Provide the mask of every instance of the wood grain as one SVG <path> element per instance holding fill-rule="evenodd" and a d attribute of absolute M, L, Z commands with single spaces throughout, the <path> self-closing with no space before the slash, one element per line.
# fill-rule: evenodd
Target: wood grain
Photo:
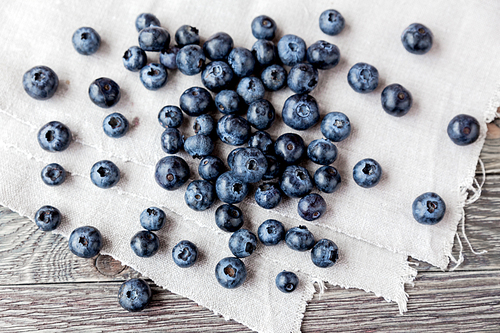
<path fill-rule="evenodd" d="M 498 135 L 500 135 L 500 129 L 495 125 L 491 124 L 488 126 L 496 128 L 494 133 L 491 131 L 488 132 L 495 136 L 495 138 L 488 139 L 486 140 L 480 155 L 480 157 L 484 164 L 485 168 L 487 174 L 500 174 L 500 138 L 496 138 L 498 131 Z M 481 175 L 482 173 L 479 163 L 476 169 L 476 175 Z M 499 123 L 500 126 L 500 120 Z"/>

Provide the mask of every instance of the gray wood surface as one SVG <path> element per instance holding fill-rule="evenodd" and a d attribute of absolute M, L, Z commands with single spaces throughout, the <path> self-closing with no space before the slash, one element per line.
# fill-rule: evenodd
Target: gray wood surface
<path fill-rule="evenodd" d="M 233 321 L 228 321 L 187 299 L 155 286 L 152 305 L 142 313 L 129 314 L 118 305 L 116 295 L 121 281 L 140 275 L 107 256 L 101 256 L 96 259 L 81 259 L 71 254 L 63 237 L 38 231 L 33 223 L 0 206 L 0 332 L 25 332 L 43 329 L 53 331 L 113 332 L 163 331 L 186 332 L 200 331 L 213 332 L 248 332 L 246 327 Z M 330 286 L 320 300 L 317 294 L 307 307 L 302 328 L 304 332 L 396 331 L 401 332 L 500 332 L 500 131 L 494 126 L 491 131 L 481 156 L 488 172 L 481 199 L 466 209 L 467 219 L 466 232 L 476 250 L 488 250 L 486 254 L 479 256 L 473 254 L 465 247 L 465 261 L 455 272 L 443 272 L 424 263 L 418 263 L 419 274 L 413 286 L 408 286 L 407 291 L 410 297 L 407 314 L 400 316 L 396 305 L 373 295 L 354 289 L 348 290 Z"/>

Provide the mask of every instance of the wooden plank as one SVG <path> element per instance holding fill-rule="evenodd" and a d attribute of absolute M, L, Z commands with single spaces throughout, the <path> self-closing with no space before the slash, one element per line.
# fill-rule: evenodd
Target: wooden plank
<path fill-rule="evenodd" d="M 496 119 L 492 124 L 488 124 L 488 135 L 480 155 L 480 157 L 484 164 L 487 174 L 499 174 L 500 172 L 500 119 Z M 481 175 L 482 173 L 479 163 L 476 170 L 476 174 Z"/>

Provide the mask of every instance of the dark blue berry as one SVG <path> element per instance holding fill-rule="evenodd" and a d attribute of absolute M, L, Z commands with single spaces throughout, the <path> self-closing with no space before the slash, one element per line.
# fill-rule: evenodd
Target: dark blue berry
<path fill-rule="evenodd" d="M 353 178 L 356 183 L 360 186 L 365 188 L 369 188 L 373 187 L 379 183 L 382 173 L 382 169 L 378 162 L 372 159 L 363 159 L 356 164 L 353 169 Z"/>
<path fill-rule="evenodd" d="M 461 146 L 468 145 L 474 143 L 478 139 L 480 132 L 480 126 L 478 121 L 474 117 L 465 114 L 461 114 L 454 117 L 450 122 L 447 128 L 448 135 L 452 141 L 456 144 Z"/>
<path fill-rule="evenodd" d="M 146 89 L 151 90 L 157 90 L 166 85 L 168 78 L 168 72 L 165 67 L 161 64 L 157 63 L 150 63 L 142 68 L 140 72 L 140 79 Z"/>
<path fill-rule="evenodd" d="M 140 48 L 146 51 L 158 52 L 164 49 L 169 47 L 170 41 L 170 36 L 169 32 L 165 29 L 161 27 L 157 26 L 151 26 L 141 30 L 138 37 L 138 41 Z"/>
<path fill-rule="evenodd" d="M 336 160 L 337 156 L 337 147 L 330 140 L 324 139 L 318 139 L 313 141 L 308 145 L 307 152 L 309 159 L 315 163 L 322 165 L 327 165 L 332 164 Z"/>
<path fill-rule="evenodd" d="M 240 96 L 243 101 L 247 104 L 251 104 L 253 102 L 264 98 L 265 90 L 264 86 L 262 82 L 259 78 L 255 77 L 244 77 L 239 83 L 237 87 L 237 92 Z"/>
<path fill-rule="evenodd" d="M 215 181 L 224 171 L 225 173 L 225 168 L 224 164 L 221 159 L 215 156 L 206 156 L 201 160 L 198 168 L 198 172 L 200 177 L 208 181 Z"/>
<path fill-rule="evenodd" d="M 290 248 L 294 250 L 303 252 L 309 250 L 314 246 L 315 242 L 313 234 L 308 230 L 306 226 L 300 226 L 289 229 L 285 236 L 285 242 Z"/>
<path fill-rule="evenodd" d="M 308 221 L 312 221 L 318 219 L 323 215 L 326 210 L 326 202 L 321 195 L 315 193 L 311 193 L 301 199 L 298 204 L 298 212 L 300 216 L 304 219 Z"/>
<path fill-rule="evenodd" d="M 168 154 L 175 154 L 180 151 L 180 150 L 184 145 L 184 138 L 177 128 L 166 128 L 164 132 L 162 133 L 161 138 L 161 146 L 164 152 Z"/>
<path fill-rule="evenodd" d="M 334 167 L 330 166 L 324 166 L 315 171 L 314 177 L 314 182 L 317 188 L 321 191 L 325 193 L 333 193 L 339 186 L 341 182 L 341 178 L 339 173 Z"/>
<path fill-rule="evenodd" d="M 433 42 L 433 35 L 429 28 L 421 24 L 417 23 L 413 23 L 404 30 L 401 36 L 401 40 L 403 45 L 408 52 L 419 55 L 427 53 L 431 49 Z"/>
<path fill-rule="evenodd" d="M 167 156 L 158 161 L 155 168 L 155 179 L 159 186 L 167 190 L 174 190 L 182 186 L 189 179 L 190 175 L 190 170 L 188 165 L 185 160 L 180 157 L 176 156 Z"/>
<path fill-rule="evenodd" d="M 208 114 L 205 114 L 198 116 L 195 120 L 193 127 L 195 134 L 202 135 L 206 135 L 210 136 L 214 131 L 215 127 L 215 122 L 213 118 L 209 115 Z"/>
<path fill-rule="evenodd" d="M 85 226 L 74 229 L 70 235 L 68 245 L 71 252 L 79 257 L 86 258 L 91 258 L 97 255 L 100 251 L 103 245 L 103 239 L 101 234 L 97 228 L 90 226 Z"/>
<path fill-rule="evenodd" d="M 274 38 L 276 29 L 276 24 L 274 20 L 268 16 L 264 15 L 259 16 L 254 18 L 251 24 L 252 33 L 255 38 L 260 39 L 272 40 Z"/>
<path fill-rule="evenodd" d="M 261 79 L 265 88 L 270 91 L 276 91 L 286 86 L 287 80 L 287 73 L 285 69 L 281 66 L 275 64 L 265 68 L 261 74 Z"/>
<path fill-rule="evenodd" d="M 216 189 L 217 197 L 222 201 L 226 203 L 232 204 L 241 202 L 245 198 L 249 191 L 248 184 L 240 180 L 233 176 L 232 172 L 225 172 L 217 178 L 216 185 Z"/>
<path fill-rule="evenodd" d="M 251 125 L 257 129 L 262 130 L 269 129 L 271 126 L 275 118 L 275 109 L 269 101 L 265 99 L 261 99 L 255 101 L 250 104 L 247 113 L 247 120 Z"/>
<path fill-rule="evenodd" d="M 290 127 L 297 130 L 305 130 L 313 126 L 318 122 L 320 118 L 318 105 L 314 97 L 307 94 L 297 94 L 289 97 L 285 102 L 282 112 L 282 117 L 285 124 Z"/>
<path fill-rule="evenodd" d="M 180 49 L 180 48 L 176 46 L 172 46 L 172 47 L 165 49 L 164 49 L 160 52 L 160 56 L 159 59 L 160 63 L 168 69 L 177 69 L 177 65 L 176 61 L 177 55 Z"/>
<path fill-rule="evenodd" d="M 175 264 L 180 267 L 183 268 L 191 267 L 196 262 L 198 255 L 198 250 L 195 244 L 187 240 L 183 240 L 175 245 L 172 251 L 172 257 Z"/>
<path fill-rule="evenodd" d="M 293 66 L 290 70 L 287 80 L 288 87 L 296 93 L 298 94 L 309 93 L 317 86 L 319 78 L 317 69 L 310 64 L 305 63 L 301 63 Z"/>
<path fill-rule="evenodd" d="M 252 48 L 252 52 L 255 58 L 260 65 L 265 66 L 275 63 L 278 57 L 277 53 L 277 49 L 275 45 L 272 41 L 263 39 L 259 39 L 253 44 Z"/>
<path fill-rule="evenodd" d="M 215 269 L 215 275 L 217 280 L 222 287 L 229 289 L 233 289 L 238 287 L 243 284 L 245 280 L 247 275 L 247 271 L 244 263 L 240 259 L 232 257 L 226 257 L 219 261 Z"/>
<path fill-rule="evenodd" d="M 125 135 L 129 128 L 129 123 L 127 119 L 122 114 L 118 113 L 113 113 L 107 116 L 106 116 L 103 122 L 103 129 L 105 134 L 110 137 L 115 138 L 119 138 Z"/>
<path fill-rule="evenodd" d="M 314 246 L 311 251 L 311 257 L 312 261 L 315 265 L 319 267 L 324 268 L 330 267 L 334 265 L 338 259 L 338 248 L 336 244 L 330 240 L 326 239 L 320 239 Z"/>
<path fill-rule="evenodd" d="M 265 174 L 263 175 L 262 179 L 265 180 L 269 180 L 277 178 L 279 175 L 281 170 L 281 166 L 277 159 L 274 155 L 265 155 L 267 160 L 268 166 L 268 167 Z"/>
<path fill-rule="evenodd" d="M 234 165 L 234 158 L 236 153 L 246 148 L 241 147 L 239 148 L 234 149 L 228 154 L 227 159 L 227 163 L 230 169 L 233 169 Z"/>
<path fill-rule="evenodd" d="M 180 98 L 180 107 L 187 115 L 192 116 L 198 116 L 206 113 L 210 111 L 213 107 L 213 100 L 211 94 L 205 89 L 201 87 L 191 87 L 183 92 Z"/>
<path fill-rule="evenodd" d="M 43 231 L 51 231 L 56 229 L 59 225 L 61 221 L 61 213 L 57 208 L 47 205 L 40 208 L 36 213 L 35 218 L 35 222 L 39 229 Z"/>
<path fill-rule="evenodd" d="M 240 112 L 241 101 L 239 96 L 236 91 L 232 90 L 222 90 L 216 95 L 215 100 L 215 104 L 217 108 L 221 113 L 226 114 L 234 114 Z"/>
<path fill-rule="evenodd" d="M 321 124 L 321 131 L 324 136 L 328 139 L 334 142 L 339 142 L 344 140 L 350 135 L 351 129 L 350 121 L 348 117 L 344 114 L 340 112 L 331 112 L 326 115 L 323 120 Z"/>
<path fill-rule="evenodd" d="M 234 73 L 230 66 L 226 62 L 222 61 L 214 61 L 207 64 L 201 75 L 201 79 L 204 86 L 208 89 L 214 92 L 218 92 L 232 86 Z"/>
<path fill-rule="evenodd" d="M 286 168 L 281 176 L 280 186 L 283 193 L 290 197 L 299 198 L 304 196 L 308 194 L 312 191 L 313 186 L 311 178 L 308 171 L 304 167 L 293 165 L 286 167 Z"/>
<path fill-rule="evenodd" d="M 181 47 L 192 44 L 199 44 L 200 42 L 199 30 L 197 28 L 187 25 L 183 25 L 176 31 L 175 36 L 175 40 L 177 44 Z"/>
<path fill-rule="evenodd" d="M 339 63 L 340 57 L 340 52 L 337 46 L 326 41 L 320 40 L 309 46 L 307 50 L 307 61 L 316 68 L 323 70 L 330 69 L 334 67 Z"/>
<path fill-rule="evenodd" d="M 137 72 L 147 64 L 147 56 L 144 50 L 136 46 L 132 46 L 126 51 L 122 57 L 123 65 L 124 63 L 125 68 L 133 72 Z"/>
<path fill-rule="evenodd" d="M 187 205 L 192 209 L 198 211 L 202 211 L 208 209 L 213 204 L 216 199 L 215 187 L 209 182 L 205 180 L 193 180 L 188 186 L 186 190 L 184 198 Z"/>
<path fill-rule="evenodd" d="M 190 155 L 194 158 L 202 158 L 209 155 L 213 152 L 215 146 L 212 140 L 208 135 L 199 134 L 187 138 L 184 143 L 184 150 Z"/>
<path fill-rule="evenodd" d="M 86 55 L 90 55 L 95 53 L 99 49 L 101 41 L 100 35 L 91 27 L 81 27 L 75 31 L 72 37 L 72 42 L 75 49 L 79 54 Z"/>
<path fill-rule="evenodd" d="M 217 226 L 222 230 L 228 232 L 234 232 L 240 229 L 244 222 L 243 214 L 241 210 L 237 207 L 233 205 L 227 204 L 223 204 L 217 208 L 215 215 L 215 221 Z"/>
<path fill-rule="evenodd" d="M 203 69 L 205 62 L 206 58 L 201 47 L 198 45 L 187 45 L 180 49 L 177 54 L 176 59 L 176 64 L 178 69 L 185 75 L 191 76 L 200 73 Z"/>
<path fill-rule="evenodd" d="M 412 106 L 412 96 L 409 91 L 399 84 L 392 84 L 384 88 L 381 95 L 381 101 L 383 109 L 389 114 L 396 117 L 400 117 L 405 115 L 409 111 Z"/>
<path fill-rule="evenodd" d="M 283 292 L 285 293 L 289 293 L 294 291 L 297 287 L 299 283 L 299 280 L 296 274 L 292 272 L 286 271 L 282 271 L 276 276 L 275 283 L 278 289 Z"/>
<path fill-rule="evenodd" d="M 435 193 L 431 192 L 427 192 L 417 197 L 412 204 L 412 208 L 413 216 L 418 223 L 429 225 L 433 225 L 441 221 L 444 216 L 446 211 L 446 207 L 445 203 L 439 195 Z"/>
<path fill-rule="evenodd" d="M 157 253 L 160 245 L 159 238 L 152 232 L 145 230 L 140 231 L 133 236 L 130 241 L 130 245 L 135 254 L 140 257 L 150 257 Z"/>
<path fill-rule="evenodd" d="M 138 32 L 139 32 L 145 28 L 147 28 L 151 26 L 155 26 L 159 27 L 161 25 L 160 22 L 156 16 L 152 14 L 148 13 L 142 13 L 136 18 L 135 25 Z"/>
<path fill-rule="evenodd" d="M 255 234 L 246 229 L 239 229 L 232 234 L 228 242 L 229 248 L 233 255 L 239 258 L 244 258 L 249 256 L 253 253 L 256 248 L 257 242 L 257 238 Z"/>
<path fill-rule="evenodd" d="M 278 183 L 266 183 L 259 186 L 258 187 L 255 193 L 255 200 L 258 205 L 263 208 L 268 209 L 272 209 L 278 206 L 282 198 L 280 189 Z"/>
<path fill-rule="evenodd" d="M 294 164 L 299 162 L 305 157 L 306 153 L 306 149 L 305 144 L 301 136 L 294 133 L 286 133 L 277 138 L 274 147 L 277 158 L 287 164 Z"/>
<path fill-rule="evenodd" d="M 42 179 L 45 184 L 51 186 L 56 186 L 61 184 L 65 181 L 66 177 L 66 172 L 64 168 L 60 165 L 56 163 L 51 163 L 46 166 L 42 169 L 41 176 Z"/>
<path fill-rule="evenodd" d="M 368 93 L 376 89 L 378 85 L 379 78 L 379 74 L 377 69 L 373 66 L 365 63 L 357 63 L 351 67 L 348 73 L 347 80 L 349 84 L 353 90 L 359 93 Z"/>
<path fill-rule="evenodd" d="M 165 128 L 176 128 L 180 127 L 183 121 L 183 115 L 181 110 L 178 106 L 169 105 L 164 107 L 160 110 L 158 116 L 158 120 L 161 126 Z"/>
<path fill-rule="evenodd" d="M 246 183 L 253 183 L 258 182 L 261 180 L 267 169 L 267 159 L 259 148 L 248 147 L 235 152 L 234 156 L 234 160 L 232 163 L 232 173 L 234 177 Z"/>
<path fill-rule="evenodd" d="M 255 59 L 251 51 L 245 48 L 241 47 L 236 47 L 230 52 L 227 60 L 229 64 L 233 70 L 234 74 L 238 77 L 246 77 L 252 74 L 254 70 L 255 64 Z"/>
<path fill-rule="evenodd" d="M 254 147 L 259 149 L 265 154 L 272 154 L 274 151 L 274 142 L 273 142 L 271 137 L 267 132 L 261 131 L 257 131 L 251 136 L 248 142 L 248 146 L 250 147 Z"/>
<path fill-rule="evenodd" d="M 50 68 L 46 66 L 36 66 L 27 71 L 23 76 L 23 85 L 24 89 L 29 96 L 35 99 L 40 100 L 45 100 L 50 98 L 54 95 L 57 90 L 59 82 L 57 74 Z"/>
<path fill-rule="evenodd" d="M 121 95 L 120 88 L 118 84 L 114 81 L 108 78 L 99 78 L 90 84 L 88 92 L 91 101 L 98 106 L 102 108 L 109 108 L 117 104 L 120 99 Z"/>
<path fill-rule="evenodd" d="M 110 188 L 116 185 L 120 179 L 120 171 L 116 165 L 112 162 L 108 160 L 103 160 L 95 163 L 92 167 L 90 172 L 90 176 L 91 180 L 97 187 L 105 189 Z"/>
<path fill-rule="evenodd" d="M 119 290 L 118 297 L 120 305 L 126 310 L 132 312 L 137 312 L 141 311 L 148 305 L 152 298 L 152 293 L 150 288 L 146 281 L 138 278 L 134 278 L 127 281 L 122 284 Z"/>
<path fill-rule="evenodd" d="M 345 23 L 344 17 L 337 11 L 332 9 L 323 11 L 319 18 L 319 26 L 323 33 L 333 36 L 338 34 L 344 29 Z"/>
<path fill-rule="evenodd" d="M 268 219 L 261 224 L 258 229 L 258 238 L 264 245 L 269 246 L 276 245 L 280 242 L 285 239 L 285 229 L 282 223 L 276 220 L 272 219 Z"/>
<path fill-rule="evenodd" d="M 241 145 L 245 143 L 249 140 L 250 134 L 250 126 L 246 119 L 242 118 L 242 117 L 231 114 L 232 115 L 227 115 L 219 119 L 217 126 L 217 133 L 222 142 L 227 144 L 236 146 Z"/>
<path fill-rule="evenodd" d="M 207 39 L 203 45 L 203 50 L 207 58 L 211 60 L 223 60 L 227 58 L 232 49 L 234 44 L 232 38 L 228 34 L 223 32 L 220 32 L 213 35 Z"/>
<path fill-rule="evenodd" d="M 160 230 L 164 226 L 166 219 L 166 215 L 164 211 L 159 208 L 155 207 L 149 207 L 143 211 L 140 215 L 140 223 L 143 228 L 149 231 L 155 231 Z"/>
<path fill-rule="evenodd" d="M 278 53 L 280 58 L 284 65 L 293 66 L 304 61 L 306 54 L 306 45 L 303 39 L 295 35 L 288 34 L 282 37 L 279 41 L 277 45 Z"/>
<path fill-rule="evenodd" d="M 63 151 L 68 148 L 70 144 L 72 139 L 72 135 L 70 129 L 65 125 L 57 121 L 51 121 L 43 126 L 39 131 L 37 137 L 41 148 L 47 151 L 52 152 L 58 152 Z"/>

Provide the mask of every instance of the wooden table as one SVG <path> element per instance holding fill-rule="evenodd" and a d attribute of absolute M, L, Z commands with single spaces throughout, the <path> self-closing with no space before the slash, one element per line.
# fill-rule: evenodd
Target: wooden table
<path fill-rule="evenodd" d="M 63 237 L 38 231 L 34 223 L 0 206 L 0 332 L 21 332 L 43 329 L 54 331 L 121 332 L 155 331 L 184 332 L 202 331 L 213 332 L 251 332 L 248 328 L 234 321 L 226 321 L 221 317 L 187 299 L 157 287 L 153 288 L 154 293 L 152 305 L 144 312 L 131 314 L 121 308 L 117 301 L 117 292 L 123 280 L 140 275 L 107 256 L 86 260 L 75 256 L 68 250 L 67 242 Z M 457 332 L 500 331 L 500 121 L 498 126 L 490 123 L 487 141 L 480 156 L 486 167 L 487 176 L 481 198 L 474 204 L 466 208 L 467 234 L 476 250 L 489 250 L 485 255 L 477 256 L 465 248 L 465 261 L 457 270 L 444 272 L 418 261 L 419 274 L 413 286 L 406 286 L 409 295 L 408 312 L 403 316 L 399 315 L 397 306 L 371 294 L 355 289 L 347 290 L 330 285 L 320 300 L 317 293 L 307 308 L 302 328 L 304 332 L 396 331 Z"/>

